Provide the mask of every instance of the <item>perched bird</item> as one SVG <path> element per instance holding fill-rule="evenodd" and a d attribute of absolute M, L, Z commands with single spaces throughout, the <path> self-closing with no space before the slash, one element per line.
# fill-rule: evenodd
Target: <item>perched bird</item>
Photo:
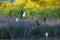
<path fill-rule="evenodd" d="M 36 20 L 36 24 L 39 25 L 38 20 Z"/>
<path fill-rule="evenodd" d="M 23 18 L 26 17 L 26 12 L 23 13 Z"/>
<path fill-rule="evenodd" d="M 16 18 L 16 22 L 18 22 L 18 20 L 20 19 Z"/>
<path fill-rule="evenodd" d="M 45 33 L 46 38 L 48 38 L 48 32 Z"/>
<path fill-rule="evenodd" d="M 46 18 L 44 16 L 44 22 L 46 22 Z"/>

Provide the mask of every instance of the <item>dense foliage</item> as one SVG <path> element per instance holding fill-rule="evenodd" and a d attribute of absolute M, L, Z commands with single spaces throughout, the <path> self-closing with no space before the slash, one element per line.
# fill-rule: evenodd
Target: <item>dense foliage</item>
<path fill-rule="evenodd" d="M 35 18 L 33 17 L 37 18 L 35 17 L 40 18 L 46 17 L 49 18 L 53 18 L 51 17 L 56 18 L 60 18 L 60 11 L 59 13 L 60 9 L 60 1 L 58 0 L 24 0 L 18 1 L 20 0 L 15 0 L 12 4 L 10 1 L 6 1 L 0 2 L 0 17 L 17 17 L 21 18 L 21 9 L 24 13 L 25 10 L 27 14 L 26 13 L 28 19 L 29 18 L 33 18 L 31 17 Z"/>

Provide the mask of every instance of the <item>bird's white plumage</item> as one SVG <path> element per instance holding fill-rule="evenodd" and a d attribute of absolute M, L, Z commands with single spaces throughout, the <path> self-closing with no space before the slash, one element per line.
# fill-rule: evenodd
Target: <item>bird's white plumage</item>
<path fill-rule="evenodd" d="M 46 39 L 48 36 L 48 32 L 45 33 Z"/>
<path fill-rule="evenodd" d="M 16 22 L 18 22 L 18 18 L 16 18 Z"/>
<path fill-rule="evenodd" d="M 24 12 L 23 15 L 23 17 L 26 17 L 26 12 Z"/>

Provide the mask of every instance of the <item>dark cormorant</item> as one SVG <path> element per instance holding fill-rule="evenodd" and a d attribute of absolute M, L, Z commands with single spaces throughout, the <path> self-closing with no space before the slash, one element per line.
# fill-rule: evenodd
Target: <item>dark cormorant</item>
<path fill-rule="evenodd" d="M 44 17 L 44 22 L 46 22 L 46 17 Z"/>
<path fill-rule="evenodd" d="M 39 25 L 38 20 L 36 20 L 36 24 Z"/>

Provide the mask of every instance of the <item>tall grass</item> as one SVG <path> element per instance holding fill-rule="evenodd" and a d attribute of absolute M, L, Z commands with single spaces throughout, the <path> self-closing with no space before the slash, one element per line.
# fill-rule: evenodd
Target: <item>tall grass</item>
<path fill-rule="evenodd" d="M 43 23 L 45 24 L 39 23 L 41 24 L 37 26 L 35 20 L 30 20 L 24 19 L 26 20 L 22 19 L 21 19 L 17 22 L 13 19 L 12 21 L 11 19 L 9 20 L 7 25 L 5 24 L 0 24 L 0 39 L 11 39 L 12 36 L 14 40 L 15 39 L 19 39 L 22 38 L 20 39 L 28 38 L 32 39 L 31 38 L 33 39 L 38 38 L 45 38 L 45 33 L 48 32 L 49 34 L 49 39 L 50 37 L 54 37 L 58 36 L 58 32 L 60 32 L 56 29 L 58 29 L 59 25 L 56 25 L 52 26 L 54 25 L 50 25 Z"/>

